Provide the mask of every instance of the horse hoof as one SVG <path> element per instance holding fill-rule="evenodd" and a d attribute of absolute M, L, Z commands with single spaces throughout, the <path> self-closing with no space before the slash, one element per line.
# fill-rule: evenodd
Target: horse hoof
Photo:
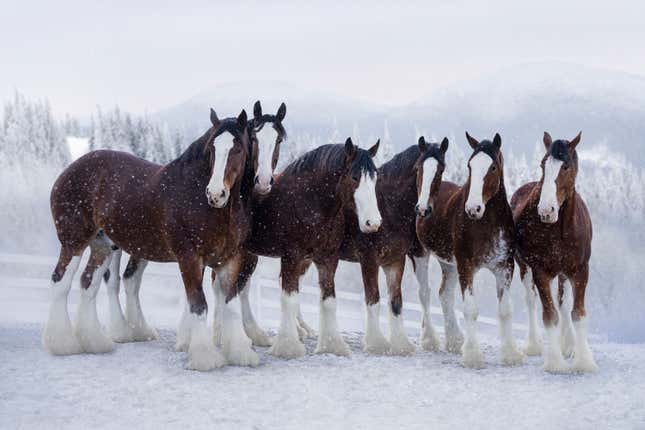
<path fill-rule="evenodd" d="M 471 345 L 464 343 L 462 350 L 462 362 L 464 367 L 474 369 L 484 369 L 486 366 L 485 359 L 484 355 L 479 348 L 479 346 Z"/>
<path fill-rule="evenodd" d="M 269 350 L 269 353 L 274 356 L 285 359 L 294 359 L 303 357 L 305 354 L 305 348 L 303 343 L 296 337 L 287 336 L 279 334 L 274 340 L 273 344 Z"/>
<path fill-rule="evenodd" d="M 259 365 L 260 361 L 258 354 L 254 351 L 250 347 L 244 348 L 233 348 L 224 350 L 224 355 L 226 358 L 227 364 L 236 366 L 240 366 L 255 367 Z"/>
<path fill-rule="evenodd" d="M 244 327 L 247 336 L 251 339 L 253 346 L 268 347 L 273 344 L 273 339 L 264 332 L 263 330 L 256 326 L 250 327 Z"/>
<path fill-rule="evenodd" d="M 396 337 L 390 339 L 391 347 L 391 355 L 407 356 L 412 355 L 417 351 L 415 345 L 410 342 L 405 335 L 400 336 Z"/>
<path fill-rule="evenodd" d="M 457 354 L 461 353 L 464 342 L 464 337 L 460 334 L 456 335 L 446 335 L 446 352 Z"/>
<path fill-rule="evenodd" d="M 158 334 L 156 330 L 152 328 L 147 325 L 136 327 L 132 327 L 133 331 L 133 335 L 132 339 L 136 342 L 141 342 L 157 340 L 158 338 Z"/>
<path fill-rule="evenodd" d="M 575 355 L 570 371 L 574 373 L 594 373 L 598 372 L 599 368 L 592 356 L 590 354 L 584 357 L 577 359 Z"/>
<path fill-rule="evenodd" d="M 342 338 L 339 334 L 329 335 L 323 335 L 322 332 L 320 336 L 319 334 L 317 345 L 314 353 L 319 354 L 323 354 L 328 353 L 333 354 L 339 356 L 349 357 L 351 355 L 351 351 L 349 347 Z"/>
<path fill-rule="evenodd" d="M 377 335 L 366 335 L 364 339 L 364 346 L 363 351 L 368 354 L 375 355 L 391 355 L 391 346 L 388 340 L 381 334 Z"/>
<path fill-rule="evenodd" d="M 193 345 L 188 352 L 188 358 L 186 368 L 190 370 L 203 371 L 209 371 L 223 366 L 226 364 L 226 360 L 221 352 L 212 345 Z"/>
<path fill-rule="evenodd" d="M 109 335 L 113 342 L 120 343 L 126 343 L 135 341 L 133 328 L 125 323 L 123 324 L 117 324 L 110 327 L 108 331 Z"/>
<path fill-rule="evenodd" d="M 545 361 L 543 368 L 545 372 L 556 374 L 562 374 L 569 373 L 570 370 L 563 358 L 559 359 L 552 359 Z"/>
<path fill-rule="evenodd" d="M 524 364 L 526 360 L 526 356 L 519 350 L 514 346 L 506 348 L 503 348 L 502 351 L 501 361 L 504 366 L 516 366 Z"/>
<path fill-rule="evenodd" d="M 432 352 L 436 352 L 440 350 L 440 345 L 439 341 L 434 333 L 423 333 L 419 340 L 419 343 L 422 349 L 426 351 Z"/>
<path fill-rule="evenodd" d="M 538 356 L 542 355 L 543 348 L 542 341 L 535 339 L 528 339 L 524 344 L 523 349 L 524 353 L 528 356 Z"/>
<path fill-rule="evenodd" d="M 42 342 L 44 347 L 53 355 L 72 355 L 82 353 L 83 350 L 78 340 L 71 331 L 67 333 L 63 332 L 54 333 L 56 332 L 46 327 L 43 333 Z"/>
<path fill-rule="evenodd" d="M 84 352 L 88 353 L 97 354 L 107 353 L 114 350 L 114 342 L 109 338 L 102 333 L 97 334 L 93 334 L 91 337 L 80 334 L 78 335 L 81 346 Z"/>

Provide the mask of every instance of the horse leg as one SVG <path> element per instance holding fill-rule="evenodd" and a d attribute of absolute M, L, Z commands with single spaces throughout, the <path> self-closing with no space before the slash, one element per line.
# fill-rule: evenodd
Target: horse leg
<path fill-rule="evenodd" d="M 587 327 L 586 314 L 584 302 L 585 296 L 585 292 L 588 280 L 588 266 L 586 265 L 572 276 L 574 297 L 573 308 L 571 315 L 576 333 L 575 340 L 574 357 L 572 366 L 572 370 L 576 372 L 596 372 L 598 369 L 589 346 L 587 336 Z"/>
<path fill-rule="evenodd" d="M 83 350 L 90 353 L 104 353 L 114 350 L 114 344 L 111 339 L 104 334 L 98 319 L 96 304 L 96 298 L 103 277 L 110 263 L 113 251 L 110 243 L 106 240 L 104 235 L 100 235 L 90 243 L 91 254 L 80 280 L 81 288 L 80 299 L 78 307 L 75 329 L 76 336 Z"/>
<path fill-rule="evenodd" d="M 336 311 L 336 303 L 334 278 L 338 263 L 338 258 L 329 258 L 322 261 L 315 262 L 319 277 L 320 294 L 319 332 L 317 344 L 315 350 L 315 354 L 329 353 L 341 356 L 349 356 L 351 353 L 350 349 L 341 336 L 338 327 Z"/>
<path fill-rule="evenodd" d="M 281 281 L 282 285 L 281 306 L 281 320 L 279 330 L 269 351 L 269 353 L 275 356 L 288 359 L 301 357 L 305 355 L 305 348 L 299 337 L 297 318 L 299 313 L 299 278 L 302 272 L 303 261 L 297 261 L 289 257 L 283 257 L 281 260 Z"/>
<path fill-rule="evenodd" d="M 131 257 L 127 265 L 123 275 L 124 284 L 126 295 L 126 319 L 133 332 L 133 341 L 148 341 L 157 339 L 158 335 L 155 329 L 149 327 L 142 312 L 139 295 L 143 273 L 148 264 L 147 260 Z"/>
<path fill-rule="evenodd" d="M 113 253 L 108 270 L 105 274 L 106 279 L 108 303 L 110 318 L 109 332 L 110 336 L 114 342 L 123 343 L 133 341 L 133 333 L 132 329 L 127 323 L 123 313 L 119 297 L 120 285 L 121 278 L 120 273 L 120 262 L 122 253 L 122 249 L 116 249 Z"/>
<path fill-rule="evenodd" d="M 442 274 L 442 279 L 439 294 L 444 320 L 444 327 L 446 342 L 446 350 L 451 353 L 460 353 L 464 342 L 464 336 L 461 330 L 455 311 L 455 292 L 458 281 L 458 274 L 455 266 L 447 263 L 440 262 Z"/>
<path fill-rule="evenodd" d="M 542 340 L 538 332 L 537 305 L 536 301 L 537 297 L 537 293 L 533 278 L 532 271 L 529 267 L 522 263 L 519 263 L 521 280 L 525 288 L 525 300 L 528 312 L 528 322 L 529 324 L 527 337 L 524 343 L 523 349 L 526 355 L 531 356 L 537 356 L 542 354 Z"/>
<path fill-rule="evenodd" d="M 43 332 L 42 341 L 45 348 L 53 355 L 67 355 L 81 353 L 82 349 L 80 344 L 74 334 L 68 311 L 67 302 L 68 295 L 71 287 L 73 278 L 78 268 L 80 261 L 80 254 L 75 256 L 71 249 L 63 247 L 61 249 L 58 261 L 52 276 L 52 280 L 50 284 L 50 303 L 48 319 Z"/>
<path fill-rule="evenodd" d="M 316 337 L 315 331 L 308 325 L 304 319 L 301 311 L 299 301 L 298 306 L 296 322 L 299 335 L 301 342 L 307 339 Z M 307 260 L 307 261 L 300 265 L 298 281 L 304 276 L 311 264 L 311 260 Z"/>
<path fill-rule="evenodd" d="M 511 257 L 504 265 L 495 269 L 494 272 L 496 279 L 496 286 L 498 302 L 498 314 L 501 345 L 501 360 L 502 364 L 512 366 L 524 363 L 526 358 L 524 354 L 518 349 L 513 335 L 512 322 L 512 301 L 510 288 L 514 270 L 514 262 Z"/>
<path fill-rule="evenodd" d="M 458 264 L 459 279 L 464 305 L 463 311 L 465 323 L 465 339 L 462 348 L 462 357 L 464 366 L 469 368 L 480 369 L 485 367 L 485 357 L 481 351 L 477 336 L 477 325 L 478 309 L 474 294 L 473 281 L 474 276 L 473 269 L 466 264 Z"/>
<path fill-rule="evenodd" d="M 392 354 L 397 355 L 412 355 L 415 351 L 415 345 L 410 342 L 405 332 L 402 314 L 402 305 L 401 284 L 405 262 L 405 256 L 402 256 L 398 262 L 384 267 L 390 303 L 389 310 L 390 341 Z"/>
<path fill-rule="evenodd" d="M 238 254 L 225 264 L 217 267 L 216 271 L 217 275 L 214 279 L 213 290 L 220 290 L 219 299 L 219 308 L 215 318 L 219 320 L 221 348 L 228 364 L 242 366 L 257 366 L 259 362 L 259 355 L 251 348 L 252 342 L 246 335 L 240 311 L 239 297 L 237 293 L 237 284 L 242 264 L 242 255 Z"/>
<path fill-rule="evenodd" d="M 371 354 L 376 354 L 381 355 L 390 353 L 391 348 L 390 344 L 381 331 L 380 326 L 380 298 L 378 282 L 378 271 L 379 267 L 374 260 L 369 260 L 360 262 L 364 287 L 367 313 L 366 328 L 364 339 L 364 352 Z"/>
<path fill-rule="evenodd" d="M 431 294 L 428 279 L 428 273 L 429 253 L 420 257 L 413 257 L 415 275 L 419 286 L 418 294 L 422 310 L 422 317 L 421 330 L 419 342 L 422 348 L 427 351 L 439 351 L 439 339 L 432 325 L 430 307 L 430 300 Z"/>
<path fill-rule="evenodd" d="M 546 274 L 533 268 L 532 273 L 534 282 L 539 294 L 543 309 L 543 320 L 546 336 L 548 340 L 548 347 L 545 346 L 544 357 L 544 370 L 551 373 L 563 373 L 568 371 L 567 365 L 562 354 L 559 336 L 557 329 L 559 317 L 553 302 L 551 292 L 551 278 Z"/>
<path fill-rule="evenodd" d="M 238 283 L 240 301 L 243 325 L 247 336 L 252 340 L 254 346 L 270 346 L 273 340 L 268 336 L 264 330 L 260 328 L 254 317 L 249 299 L 249 294 L 251 287 L 250 281 L 258 262 L 258 257 L 249 253 L 245 253 L 242 269 Z"/>
<path fill-rule="evenodd" d="M 560 333 L 561 347 L 564 357 L 571 357 L 573 353 L 575 341 L 575 336 L 571 316 L 570 300 L 571 290 L 571 284 L 568 289 L 566 283 L 569 280 L 563 275 L 558 275 L 558 299 L 559 307 L 560 327 L 561 331 Z"/>
<path fill-rule="evenodd" d="M 202 259 L 196 255 L 186 255 L 178 258 L 179 265 L 186 292 L 187 304 L 187 314 L 184 322 L 188 333 L 187 361 L 186 368 L 201 371 L 207 371 L 224 365 L 227 361 L 222 354 L 214 345 L 207 326 L 207 305 L 202 286 L 204 267 Z"/>

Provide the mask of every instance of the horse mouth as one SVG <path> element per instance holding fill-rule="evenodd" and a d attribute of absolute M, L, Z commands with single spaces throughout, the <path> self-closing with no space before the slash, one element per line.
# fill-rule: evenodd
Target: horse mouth
<path fill-rule="evenodd" d="M 264 187 L 255 186 L 254 189 L 255 192 L 259 195 L 263 196 L 267 195 L 271 192 L 272 186 Z"/>

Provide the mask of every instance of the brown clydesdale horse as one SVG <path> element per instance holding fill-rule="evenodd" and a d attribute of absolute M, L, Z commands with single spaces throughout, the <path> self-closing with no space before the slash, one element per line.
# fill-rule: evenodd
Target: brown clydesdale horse
<path fill-rule="evenodd" d="M 248 121 L 249 141 L 249 155 L 246 161 L 240 193 L 247 220 L 251 217 L 251 200 L 269 194 L 274 180 L 274 172 L 277 165 L 281 143 L 286 137 L 286 131 L 282 123 L 286 115 L 286 106 L 283 102 L 275 115 L 263 114 L 261 105 L 258 100 L 254 106 L 252 119 Z M 244 333 L 239 315 L 234 312 L 216 312 L 216 344 L 222 348 L 228 364 L 240 365 L 255 364 L 257 356 L 247 345 L 249 341 Z M 122 315 L 118 299 L 119 280 L 110 278 L 108 284 L 109 297 L 116 297 L 110 301 L 111 327 L 111 334 L 114 340 L 122 342 L 148 340 L 144 337 L 138 337 L 136 327 L 147 326 L 136 297 L 137 303 L 126 305 L 126 319 Z M 147 260 L 131 256 L 123 276 L 126 290 L 131 289 L 138 291 Z M 190 337 L 186 332 L 187 326 L 185 322 L 189 312 L 185 309 L 181 320 L 176 349 L 187 350 Z M 221 307 L 232 309 L 227 303 L 226 292 L 222 291 L 221 284 L 213 284 L 216 299 L 215 310 Z M 120 258 L 116 255 L 110 268 L 111 273 L 118 274 Z M 254 339 L 256 345 L 266 345 L 268 340 L 263 341 Z M 228 297 L 229 302 L 234 297 Z M 226 316 L 225 321 L 220 318 Z"/>
<path fill-rule="evenodd" d="M 518 189 L 511 200 L 517 232 L 517 250 L 516 257 L 519 264 L 521 277 L 526 289 L 526 298 L 529 311 L 529 333 L 525 348 L 528 354 L 539 355 L 543 349 L 537 331 L 537 319 L 535 306 L 536 288 L 543 306 L 543 320 L 549 343 L 544 365 L 546 370 L 552 372 L 563 372 L 568 371 L 562 352 L 574 355 L 572 370 L 578 372 L 592 372 L 598 370 L 587 341 L 584 298 L 588 279 L 592 236 L 592 224 L 587 207 L 574 187 L 578 170 L 578 160 L 576 148 L 580 141 L 580 133 L 572 141 L 562 140 L 553 141 L 550 135 L 545 132 L 543 140 L 546 152 L 541 164 L 542 176 L 539 182 L 531 182 Z M 558 294 L 560 317 L 554 306 L 550 289 L 551 281 L 558 276 L 559 289 Z M 569 282 L 573 291 L 573 308 L 570 313 L 563 298 L 567 290 L 565 282 Z M 562 336 L 558 336 L 556 329 L 560 318 Z M 572 331 L 572 318 L 575 329 L 575 337 Z"/>
<path fill-rule="evenodd" d="M 187 368 L 205 371 L 223 365 L 226 360 L 214 346 L 206 325 L 207 305 L 202 288 L 203 270 L 208 265 L 221 275 L 223 288 L 233 291 L 241 263 L 241 246 L 251 228 L 239 195 L 249 146 L 246 115 L 244 111 L 236 118 L 222 120 L 211 110 L 212 127 L 180 156 L 165 166 L 154 164 L 125 153 L 114 151 L 94 151 L 73 162 L 55 182 L 51 195 L 51 208 L 61 246 L 59 261 L 52 276 L 52 298 L 48 321 L 43 334 L 44 345 L 54 354 L 68 354 L 82 352 L 104 352 L 113 349 L 113 342 L 102 333 L 96 311 L 96 294 L 116 246 L 131 254 L 134 258 L 165 262 L 178 261 L 186 291 L 189 313 L 185 321 L 188 350 Z M 89 262 L 81 278 L 81 296 L 76 327 L 72 329 L 67 310 L 67 296 L 82 253 L 89 244 L 91 251 Z"/>
<path fill-rule="evenodd" d="M 417 234 L 422 245 L 437 257 L 441 265 L 443 276 L 440 294 L 446 326 L 447 349 L 454 351 L 462 341 L 461 333 L 454 314 L 454 287 L 458 277 L 464 302 L 464 315 L 466 327 L 466 336 L 461 348 L 464 366 L 478 368 L 484 367 L 484 357 L 478 344 L 476 323 L 478 312 L 473 285 L 474 276 L 480 268 L 488 268 L 496 277 L 501 344 L 501 360 L 506 366 L 524 362 L 524 355 L 517 349 L 512 333 L 512 311 L 510 288 L 514 268 L 513 251 L 514 229 L 512 213 L 507 200 L 503 177 L 503 157 L 501 151 L 501 137 L 497 133 L 493 140 L 478 141 L 466 133 L 467 140 L 474 150 L 468 162 L 469 176 L 465 184 L 461 187 L 449 182 L 443 182 L 434 200 L 427 203 L 433 209 L 430 216 L 418 216 L 417 221 Z"/>
<path fill-rule="evenodd" d="M 417 243 L 415 224 L 416 212 L 420 210 L 417 204 L 420 195 L 425 195 L 425 201 L 429 200 L 427 194 L 437 191 L 445 164 L 445 153 L 448 148 L 448 139 L 444 138 L 441 144 L 426 143 L 424 138 L 420 137 L 417 145 L 411 146 L 391 159 L 377 170 L 376 192 L 379 210 L 383 219 L 379 232 L 366 234 L 361 231 L 355 214 L 346 209 L 345 234 L 340 255 L 343 260 L 360 263 L 365 291 L 367 318 L 364 346 L 366 352 L 378 354 L 392 353 L 398 355 L 412 354 L 416 347 L 408 340 L 403 326 L 401 284 L 405 263 L 405 259 Z M 389 305 L 390 339 L 386 340 L 379 327 L 379 298 L 378 275 L 379 266 L 385 273 L 390 301 Z M 429 170 L 425 178 L 430 178 L 431 182 L 423 182 L 424 170 Z M 422 336 L 422 345 L 426 348 L 430 347 L 425 342 Z"/>
<path fill-rule="evenodd" d="M 348 138 L 344 144 L 324 145 L 305 154 L 288 166 L 276 179 L 271 193 L 264 198 L 253 201 L 253 233 L 245 246 L 249 252 L 246 256 L 244 269 L 238 283 L 243 298 L 242 309 L 246 332 L 254 341 L 270 343 L 253 318 L 248 303 L 249 280 L 257 264 L 257 255 L 281 258 L 282 316 L 278 334 L 269 352 L 282 358 L 295 358 L 305 355 L 304 346 L 299 338 L 314 334 L 301 317 L 298 297 L 299 279 L 313 262 L 318 270 L 321 293 L 320 308 L 320 331 L 315 353 L 351 354 L 349 348 L 342 338 L 337 328 L 334 278 L 339 259 L 339 251 L 345 228 L 345 209 L 350 208 L 357 216 L 361 231 L 366 233 L 378 231 L 381 221 L 375 192 L 377 173 L 372 158 L 377 154 L 379 142 L 368 150 L 360 149 Z"/>

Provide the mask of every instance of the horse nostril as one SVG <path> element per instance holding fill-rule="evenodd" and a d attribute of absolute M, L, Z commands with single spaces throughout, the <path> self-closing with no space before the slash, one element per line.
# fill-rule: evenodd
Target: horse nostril
<path fill-rule="evenodd" d="M 259 182 L 259 177 L 257 176 L 255 176 L 254 180 L 254 184 L 258 184 Z"/>
<path fill-rule="evenodd" d="M 271 177 L 269 183 L 271 185 L 273 185 L 274 181 L 274 179 L 275 178 Z"/>
<path fill-rule="evenodd" d="M 225 190 L 222 190 L 220 194 L 220 197 L 224 198 L 226 195 L 226 194 Z"/>
<path fill-rule="evenodd" d="M 555 212 L 555 208 L 553 205 L 551 208 L 551 212 Z"/>
<path fill-rule="evenodd" d="M 367 225 L 365 226 L 369 226 L 367 227 L 371 226 L 371 223 L 368 219 L 365 224 Z"/>
<path fill-rule="evenodd" d="M 479 204 L 476 208 L 476 212 L 478 213 L 481 212 L 482 208 L 481 204 L 480 206 Z"/>

